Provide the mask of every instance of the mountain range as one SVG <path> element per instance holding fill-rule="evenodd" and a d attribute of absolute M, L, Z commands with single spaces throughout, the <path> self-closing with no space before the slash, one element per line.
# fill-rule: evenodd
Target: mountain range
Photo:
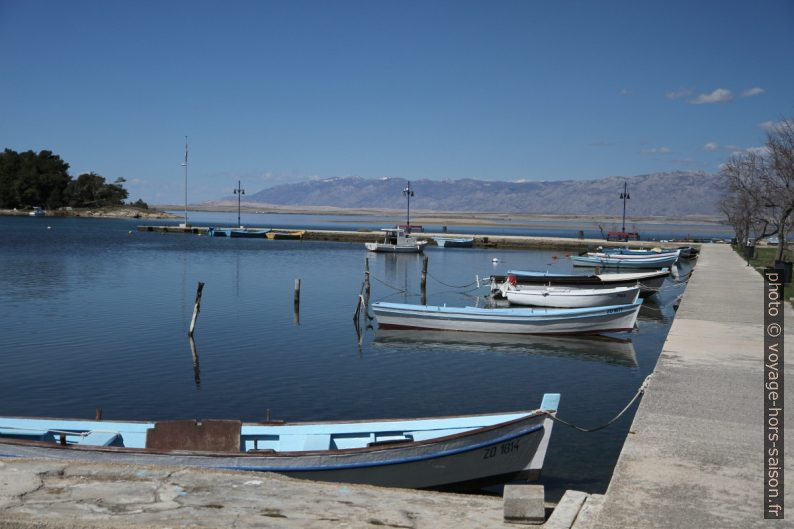
<path fill-rule="evenodd" d="M 491 212 L 538 214 L 601 215 L 621 216 L 624 203 L 620 198 L 625 182 L 628 186 L 627 216 L 716 216 L 720 215 L 717 203 L 722 193 L 720 175 L 701 172 L 676 171 L 628 177 L 610 177 L 592 180 L 534 181 L 509 182 L 467 179 L 455 180 L 416 180 L 409 182 L 414 193 L 411 199 L 411 210 Z M 356 177 L 338 177 L 273 186 L 244 197 L 245 203 L 290 206 L 320 206 L 346 208 L 369 208 L 402 209 L 407 204 L 403 191 L 409 183 L 406 179 L 386 177 L 374 179 Z M 226 197 L 215 203 L 236 201 L 236 197 Z"/>

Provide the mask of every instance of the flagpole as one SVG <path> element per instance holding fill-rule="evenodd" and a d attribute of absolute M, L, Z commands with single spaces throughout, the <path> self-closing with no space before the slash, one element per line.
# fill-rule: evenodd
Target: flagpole
<path fill-rule="evenodd" d="M 187 228 L 188 226 L 187 203 L 187 186 L 188 164 L 188 147 L 187 136 L 185 136 L 185 153 L 183 167 L 184 165 L 184 176 L 185 186 L 184 193 L 185 197 L 184 216 L 184 227 Z"/>

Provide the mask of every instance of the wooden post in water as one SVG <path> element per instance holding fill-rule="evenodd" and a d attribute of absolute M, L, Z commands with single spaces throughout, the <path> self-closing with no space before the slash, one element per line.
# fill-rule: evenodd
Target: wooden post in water
<path fill-rule="evenodd" d="M 192 337 L 194 333 L 195 325 L 198 315 L 200 311 L 200 305 L 204 282 L 198 282 L 197 290 L 193 313 L 190 325 L 189 332 L 189 337 Z"/>
<path fill-rule="evenodd" d="M 370 297 L 370 273 L 369 269 L 368 258 L 365 258 L 364 284 L 364 302 L 365 318 L 369 317 L 368 316 L 368 309 Z"/>
<path fill-rule="evenodd" d="M 428 256 L 423 256 L 422 266 L 421 281 L 421 304 L 426 306 L 426 283 L 428 263 Z"/>
<path fill-rule="evenodd" d="M 293 300 L 294 316 L 294 323 L 299 326 L 299 313 L 300 297 L 301 281 L 298 277 L 294 281 L 294 296 Z"/>

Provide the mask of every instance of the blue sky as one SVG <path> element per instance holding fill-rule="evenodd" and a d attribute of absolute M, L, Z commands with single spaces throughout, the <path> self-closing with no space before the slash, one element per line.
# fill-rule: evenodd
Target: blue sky
<path fill-rule="evenodd" d="M 156 203 L 183 203 L 183 137 L 189 136 L 189 201 L 197 202 L 230 195 L 239 178 L 248 193 L 292 181 L 355 175 L 367 178 L 526 180 L 584 179 L 678 170 L 716 171 L 731 153 L 763 145 L 766 125 L 794 115 L 794 3 L 787 0 L 722 1 L 390 1 L 300 0 L 233 2 L 0 0 L 0 46 L 3 68 L 0 77 L 0 148 L 52 150 L 70 164 L 72 176 L 93 170 L 111 180 L 124 176 L 131 198 Z"/>

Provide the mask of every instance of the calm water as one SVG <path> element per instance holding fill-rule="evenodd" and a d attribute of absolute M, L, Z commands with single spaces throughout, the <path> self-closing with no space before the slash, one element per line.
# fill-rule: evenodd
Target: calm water
<path fill-rule="evenodd" d="M 0 413 L 10 415 L 92 417 L 99 406 L 107 419 L 224 418 L 262 420 L 269 409 L 273 419 L 298 420 L 428 416 L 536 408 L 544 392 L 561 392 L 560 417 L 585 426 L 603 424 L 625 405 L 654 366 L 673 316 L 671 304 L 683 289 L 673 284 L 647 302 L 640 315 L 639 330 L 629 335 L 630 344 L 586 339 L 539 338 L 503 339 L 478 335 L 364 331 L 360 344 L 352 319 L 367 254 L 361 244 L 233 239 L 136 232 L 134 221 L 67 218 L 0 217 L 0 318 L 3 330 L 0 346 Z M 475 277 L 505 272 L 509 268 L 571 270 L 570 260 L 556 252 L 429 248 L 428 304 L 487 305 L 487 288 L 476 289 Z M 604 491 L 631 421 L 628 416 L 604 431 L 587 434 L 556 425 L 542 480 L 552 492 L 569 488 Z M 420 256 L 369 254 L 372 273 L 372 300 L 419 302 Z M 198 281 L 206 282 L 195 338 L 196 359 L 186 336 Z M 299 318 L 293 312 L 293 279 L 300 278 L 302 287 Z"/>

